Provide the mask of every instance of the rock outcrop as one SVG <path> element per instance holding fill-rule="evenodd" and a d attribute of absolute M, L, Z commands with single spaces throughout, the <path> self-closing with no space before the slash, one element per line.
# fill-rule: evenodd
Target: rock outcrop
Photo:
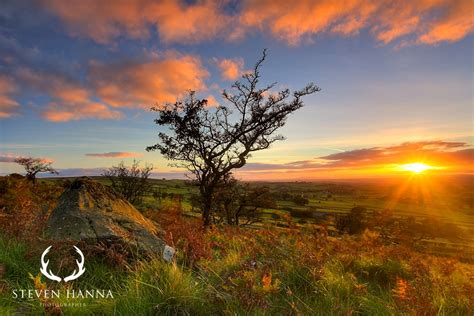
<path fill-rule="evenodd" d="M 80 240 L 90 243 L 121 244 L 132 249 L 149 254 L 153 253 L 161 256 L 166 245 L 159 237 L 160 229 L 152 222 L 146 218 L 132 205 L 127 201 L 123 199 L 111 189 L 87 177 L 83 177 L 75 180 L 67 190 L 61 195 L 58 205 L 52 212 L 47 223 L 46 233 L 49 238 L 61 240 Z"/>

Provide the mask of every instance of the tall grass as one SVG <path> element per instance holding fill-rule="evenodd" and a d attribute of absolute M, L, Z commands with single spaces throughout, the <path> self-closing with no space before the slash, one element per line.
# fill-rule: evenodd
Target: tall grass
<path fill-rule="evenodd" d="M 126 284 L 120 291 L 125 295 L 120 295 L 116 303 L 115 312 L 124 315 L 145 315 L 168 314 L 182 315 L 193 314 L 200 314 L 204 315 L 208 310 L 209 306 L 206 306 L 206 299 L 202 285 L 190 272 L 180 267 L 175 263 L 169 264 L 159 259 L 155 259 L 147 262 L 140 262 L 132 272 L 131 270 Z"/>
<path fill-rule="evenodd" d="M 230 227 L 218 227 L 203 231 L 199 222 L 182 216 L 178 206 L 170 203 L 166 209 L 158 212 L 152 210 L 144 213 L 167 229 L 164 237 L 167 243 L 176 247 L 178 252 L 174 262 L 168 263 L 158 258 L 128 259 L 113 249 L 81 248 L 86 253 L 86 274 L 71 283 L 54 283 L 39 275 L 39 258 L 43 241 L 41 237 L 22 234 L 15 235 L 15 230 L 3 231 L 5 235 L 0 235 L 0 315 L 21 314 L 53 314 L 56 310 L 40 307 L 40 300 L 14 299 L 11 291 L 16 288 L 99 289 L 111 289 L 115 299 L 50 299 L 52 303 L 83 303 L 82 308 L 62 306 L 59 311 L 67 315 L 276 315 L 471 315 L 474 308 L 474 265 L 460 262 L 454 258 L 442 258 L 420 253 L 406 246 L 385 244 L 377 233 L 367 232 L 357 237 L 330 238 L 319 230 L 290 228 L 281 230 L 275 228 L 245 229 Z M 64 265 L 60 273 L 74 269 Z M 70 249 L 72 245 L 64 245 L 65 249 Z M 76 264 L 71 256 L 72 268 Z M 37 277 L 31 280 L 30 274 Z"/>

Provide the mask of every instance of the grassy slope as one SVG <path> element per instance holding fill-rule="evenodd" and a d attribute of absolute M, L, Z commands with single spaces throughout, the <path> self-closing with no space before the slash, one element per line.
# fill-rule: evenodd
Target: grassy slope
<path fill-rule="evenodd" d="M 210 231 L 202 231 L 196 219 L 182 216 L 179 206 L 170 201 L 162 204 L 160 210 L 148 210 L 145 214 L 160 223 L 166 230 L 166 241 L 179 250 L 176 261 L 170 265 L 157 259 L 127 262 L 120 253 L 110 249 L 91 249 L 86 256 L 86 274 L 72 284 L 74 288 L 112 288 L 115 300 L 86 300 L 83 308 L 63 307 L 62 311 L 67 314 L 110 314 L 131 315 L 186 314 L 207 315 L 215 313 L 234 314 L 288 314 L 333 315 L 363 314 L 372 315 L 413 314 L 468 315 L 474 310 L 473 292 L 474 266 L 449 258 L 443 258 L 422 254 L 403 246 L 385 244 L 376 233 L 367 232 L 358 237 L 332 238 L 312 229 L 311 226 L 284 230 L 270 226 L 257 229 L 244 229 L 217 227 Z M 29 280 L 28 275 L 39 275 L 39 254 L 49 243 L 38 236 L 2 234 L 0 238 L 0 315 L 16 312 L 35 314 L 53 311 L 41 307 L 38 300 L 15 300 L 11 298 L 11 290 L 16 288 L 55 287 L 52 283 L 44 279 Z M 189 189 L 180 181 L 172 182 L 156 180 L 155 185 L 160 185 L 167 192 L 190 194 Z M 18 218 L 18 226 L 24 225 L 26 220 Z M 38 203 L 38 199 L 31 198 L 32 204 Z M 50 197 L 50 189 L 42 189 Z M 28 212 L 35 212 L 33 206 Z"/>
<path fill-rule="evenodd" d="M 100 258 L 88 258 L 86 275 L 71 286 L 75 288 L 112 288 L 115 300 L 84 300 L 87 306 L 82 308 L 62 307 L 64 313 L 141 315 L 188 313 L 199 315 L 208 315 L 214 313 L 239 314 L 273 314 L 344 315 L 361 313 L 370 315 L 415 314 L 466 315 L 474 308 L 472 297 L 474 266 L 450 260 L 421 255 L 405 248 L 381 245 L 377 240 L 377 236 L 367 233 L 359 239 L 333 240 L 295 232 L 283 233 L 270 230 L 254 232 L 226 228 L 201 234 L 195 232 L 174 238 L 181 249 L 176 262 L 169 264 L 157 259 L 140 261 L 124 265 L 110 264 Z M 28 248 L 23 244 L 4 237 L 0 241 L 0 260 L 7 268 L 7 275 L 2 279 L 0 297 L 0 315 L 20 310 L 32 313 L 43 312 L 37 301 L 18 301 L 11 299 L 10 289 L 19 287 L 34 288 L 33 282 L 26 277 L 29 272 L 36 275 L 39 268 L 36 260 L 27 259 Z M 189 223 L 175 221 L 173 229 L 175 233 L 184 228 L 192 228 Z M 50 287 L 54 286 L 48 281 L 42 281 Z"/>

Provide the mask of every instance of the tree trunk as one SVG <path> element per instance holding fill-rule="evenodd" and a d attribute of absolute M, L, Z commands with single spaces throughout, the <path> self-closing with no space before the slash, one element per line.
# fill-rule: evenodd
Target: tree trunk
<path fill-rule="evenodd" d="M 34 183 L 32 184 L 36 184 L 36 174 L 27 174 L 26 177 L 28 181 Z"/>
<path fill-rule="evenodd" d="M 201 208 L 202 213 L 203 227 L 207 227 L 211 226 L 211 216 L 212 200 L 213 190 L 208 188 L 202 188 L 201 190 L 202 204 L 202 210 Z"/>

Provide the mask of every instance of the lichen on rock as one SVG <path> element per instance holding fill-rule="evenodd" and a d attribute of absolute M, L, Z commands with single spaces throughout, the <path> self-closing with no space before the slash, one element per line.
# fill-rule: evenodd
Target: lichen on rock
<path fill-rule="evenodd" d="M 164 242 L 159 238 L 160 228 L 142 215 L 135 207 L 111 189 L 87 177 L 83 177 L 75 180 L 61 196 L 57 206 L 52 212 L 47 222 L 46 235 L 52 239 L 63 240 L 80 240 L 90 243 L 120 243 L 126 246 L 144 253 L 161 255 L 165 246 Z"/>

